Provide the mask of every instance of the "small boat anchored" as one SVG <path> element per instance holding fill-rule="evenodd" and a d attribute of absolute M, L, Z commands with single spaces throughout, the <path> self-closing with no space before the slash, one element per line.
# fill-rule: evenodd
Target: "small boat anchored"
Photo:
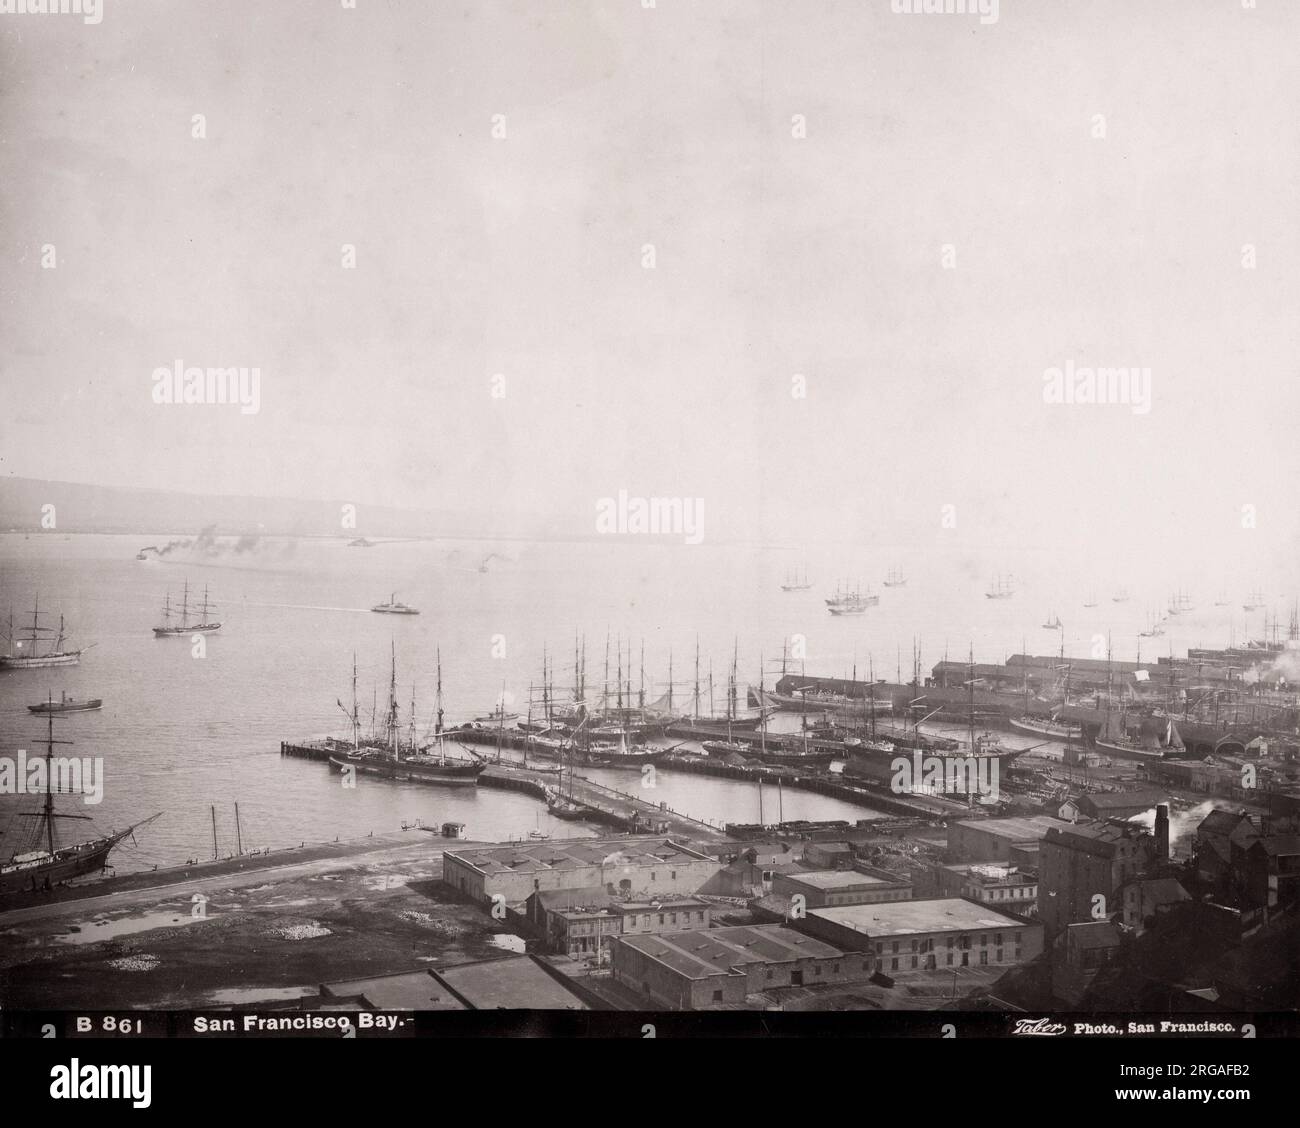
<path fill-rule="evenodd" d="M 27 707 L 30 712 L 39 714 L 97 710 L 102 707 L 102 699 L 79 700 L 68 696 L 65 692 L 61 692 L 61 698 L 57 701 L 50 699 L 41 703 Z"/>

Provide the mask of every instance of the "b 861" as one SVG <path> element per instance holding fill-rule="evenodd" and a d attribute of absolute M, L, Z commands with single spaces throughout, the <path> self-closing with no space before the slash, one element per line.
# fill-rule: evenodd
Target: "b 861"
<path fill-rule="evenodd" d="M 142 1018 L 119 1018 L 109 1015 L 100 1015 L 97 1019 L 86 1016 L 78 1016 L 76 1027 L 78 1033 L 89 1033 L 95 1030 L 97 1020 L 99 1030 L 104 1033 L 130 1034 L 142 1034 Z"/>

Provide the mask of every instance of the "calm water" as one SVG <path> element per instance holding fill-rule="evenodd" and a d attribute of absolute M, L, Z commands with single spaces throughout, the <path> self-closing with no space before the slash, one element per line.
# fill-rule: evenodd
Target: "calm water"
<path fill-rule="evenodd" d="M 710 655 L 719 710 L 733 645 L 739 645 L 742 683 L 757 681 L 760 656 L 774 679 L 784 639 L 803 646 L 809 673 L 864 673 L 871 653 L 877 677 L 909 676 L 913 638 L 920 637 L 926 669 L 949 648 L 956 659 L 973 643 L 977 659 L 1000 660 L 1023 645 L 1039 653 L 1057 651 L 1060 636 L 1039 626 L 1052 611 L 1066 621 L 1066 653 L 1088 656 L 1098 635 L 1111 632 L 1117 657 L 1132 658 L 1148 610 L 1163 603 L 1166 591 L 1135 592 L 1129 604 L 1112 604 L 1102 589 L 1099 608 L 1083 611 L 1087 580 L 1027 582 L 1013 601 L 986 601 L 982 590 L 1001 560 L 882 559 L 872 572 L 854 570 L 858 561 L 809 560 L 813 590 L 783 594 L 778 588 L 787 567 L 804 562 L 788 553 L 706 545 L 411 542 L 350 549 L 342 541 L 265 539 L 236 552 L 233 539 L 212 554 L 178 550 L 164 560 L 136 561 L 137 549 L 170 537 L 0 535 L 0 613 L 21 618 L 39 591 L 42 607 L 65 614 L 72 646 L 93 645 L 75 668 L 0 672 L 0 753 L 39 747 L 44 723 L 25 709 L 49 693 L 104 698 L 104 710 L 57 720 L 55 736 L 77 742 L 63 753 L 104 758 L 106 799 L 96 808 L 65 800 L 60 809 L 92 813 L 97 829 L 124 825 L 161 809 L 167 814 L 114 856 L 120 871 L 212 855 L 211 805 L 215 805 L 222 854 L 234 846 L 234 803 L 239 803 L 244 848 L 356 837 L 397 828 L 405 820 L 462 821 L 474 838 L 500 840 L 540 827 L 556 835 L 582 833 L 571 824 L 553 823 L 532 798 L 486 789 L 461 791 L 370 781 L 346 791 L 324 765 L 279 757 L 278 743 L 347 729 L 336 699 L 349 700 L 352 654 L 356 651 L 363 716 L 386 697 L 390 643 L 395 650 L 404 720 L 414 683 L 420 730 L 432 723 L 436 652 L 441 649 L 447 724 L 488 711 L 501 693 L 522 713 L 547 647 L 558 685 L 572 684 L 575 634 L 586 636 L 588 686 L 602 682 L 606 633 L 632 640 L 635 692 L 644 642 L 648 700 L 665 691 L 670 648 L 678 698 L 689 698 L 698 635 L 706 696 Z M 655 798 L 684 813 L 715 822 L 758 820 L 758 787 L 660 770 Z M 154 639 L 165 592 L 177 597 L 186 578 L 193 592 L 208 584 L 224 628 L 206 639 L 206 657 L 193 658 L 188 638 Z M 1144 655 L 1227 641 L 1231 623 L 1242 637 L 1241 591 L 1230 608 L 1211 608 L 1216 593 L 1205 591 L 1197 612 L 1175 623 Z M 859 618 L 832 618 L 821 603 L 841 574 L 878 585 L 892 565 L 908 571 L 908 587 L 883 590 L 881 605 Z M 784 818 L 863 818 L 870 813 L 829 798 L 785 791 Z M 392 593 L 423 611 L 419 617 L 380 616 L 367 609 Z M 31 801 L 0 796 L 1 853 L 11 848 L 10 817 Z M 635 771 L 589 770 L 591 777 L 625 791 L 638 785 Z M 764 789 L 764 815 L 777 817 L 775 791 Z"/>

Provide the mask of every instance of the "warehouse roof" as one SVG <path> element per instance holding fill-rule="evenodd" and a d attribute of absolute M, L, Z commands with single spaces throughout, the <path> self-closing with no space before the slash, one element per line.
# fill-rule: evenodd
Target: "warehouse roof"
<path fill-rule="evenodd" d="M 687 978 L 701 979 L 730 973 L 734 967 L 755 963 L 780 963 L 813 958 L 835 958 L 844 955 L 839 949 L 780 924 L 772 924 L 660 934 L 618 937 L 617 945 L 630 947 Z"/>
<path fill-rule="evenodd" d="M 933 899 L 830 907 L 810 910 L 808 914 L 871 937 L 965 931 L 977 929 L 1020 927 L 1023 922 L 985 906 L 961 899 Z"/>

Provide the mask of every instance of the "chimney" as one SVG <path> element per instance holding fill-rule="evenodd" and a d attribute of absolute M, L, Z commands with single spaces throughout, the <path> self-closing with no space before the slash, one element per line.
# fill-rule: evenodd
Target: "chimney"
<path fill-rule="evenodd" d="M 1156 814 L 1154 827 L 1157 847 L 1157 862 L 1168 862 L 1170 851 L 1169 822 L 1169 809 L 1167 804 L 1161 804 L 1156 806 Z"/>

